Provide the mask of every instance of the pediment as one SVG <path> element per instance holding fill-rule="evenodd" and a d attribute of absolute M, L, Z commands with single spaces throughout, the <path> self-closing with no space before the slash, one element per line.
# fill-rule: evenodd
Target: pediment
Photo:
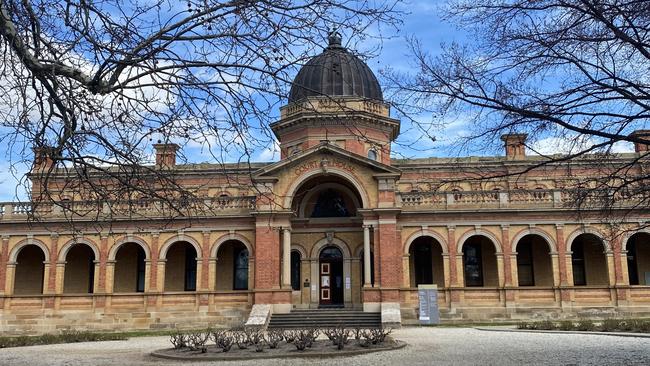
<path fill-rule="evenodd" d="M 264 167 L 253 173 L 253 181 L 272 180 L 283 172 L 289 169 L 300 169 L 304 170 L 317 169 L 322 169 L 325 171 L 329 168 L 336 168 L 346 170 L 351 170 L 355 167 L 361 166 L 370 170 L 374 176 L 399 178 L 402 170 L 351 152 L 329 143 L 324 142 L 318 145 L 275 163 Z"/>

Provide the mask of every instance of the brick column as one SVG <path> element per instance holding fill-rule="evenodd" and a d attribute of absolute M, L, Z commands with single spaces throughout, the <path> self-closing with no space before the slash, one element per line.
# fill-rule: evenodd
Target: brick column
<path fill-rule="evenodd" d="M 156 292 L 160 290 L 158 287 L 158 265 L 159 247 L 158 249 L 159 241 L 159 233 L 154 231 L 151 235 L 151 246 L 150 271 L 149 292 Z"/>
<path fill-rule="evenodd" d="M 0 294 L 4 294 L 6 285 L 6 272 L 8 260 L 8 248 L 9 236 L 2 236 L 2 243 L 0 249 Z"/>
<path fill-rule="evenodd" d="M 291 288 L 281 291 L 281 255 L 280 230 L 272 225 L 272 220 L 267 216 L 258 216 L 256 224 L 255 247 L 255 269 L 254 267 L 255 301 L 256 304 L 291 304 Z"/>
<path fill-rule="evenodd" d="M 104 293 L 107 287 L 106 284 L 106 271 L 108 251 L 108 238 L 107 234 L 103 233 L 100 236 L 100 245 L 99 258 L 95 259 L 99 261 L 98 281 L 97 292 L 100 293 Z"/>
<path fill-rule="evenodd" d="M 58 234 L 52 234 L 50 237 L 51 244 L 50 249 L 51 249 L 50 256 L 50 269 L 49 280 L 47 285 L 47 289 L 48 293 L 56 293 L 57 287 L 56 289 L 57 279 L 58 249 L 58 242 L 59 238 Z"/>
<path fill-rule="evenodd" d="M 449 272 L 450 278 L 449 280 L 450 286 L 459 286 L 457 275 L 457 254 L 458 256 L 455 234 L 455 226 L 447 226 L 447 242 L 450 259 L 449 262 Z"/>
<path fill-rule="evenodd" d="M 397 229 L 396 213 L 382 213 L 379 217 L 379 242 L 378 242 L 381 252 L 380 262 L 381 266 L 380 278 L 382 290 L 381 298 L 382 302 L 399 302 L 399 289 L 401 285 L 402 274 L 401 257 L 401 247 Z"/>
<path fill-rule="evenodd" d="M 567 246 L 564 235 L 564 225 L 560 224 L 556 224 L 556 233 L 557 247 L 559 259 L 560 285 L 563 286 L 567 286 L 569 283 L 568 279 L 567 262 L 566 260 Z"/>
<path fill-rule="evenodd" d="M 513 280 L 512 271 L 513 267 L 511 261 L 513 256 L 513 252 L 510 241 L 509 229 L 509 225 L 501 225 L 501 235 L 502 247 L 504 259 L 503 263 L 504 269 L 505 282 L 505 286 L 513 286 Z"/>
<path fill-rule="evenodd" d="M 210 231 L 203 231 L 201 250 L 201 254 L 202 260 L 201 262 L 202 270 L 201 282 L 199 290 L 209 290 L 209 281 L 210 273 L 209 269 L 210 261 Z"/>

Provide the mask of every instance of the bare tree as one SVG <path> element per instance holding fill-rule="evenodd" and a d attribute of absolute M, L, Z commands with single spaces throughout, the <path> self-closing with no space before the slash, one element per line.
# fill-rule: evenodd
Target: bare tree
<path fill-rule="evenodd" d="M 352 40 L 361 40 L 399 23 L 395 0 L 360 1 L 344 0 L 240 0 L 138 1 L 134 0 L 30 1 L 0 0 L 0 138 L 10 162 L 30 164 L 35 150 L 37 160 L 49 169 L 39 171 L 41 180 L 38 187 L 33 187 L 33 201 L 58 200 L 57 192 L 66 189 L 75 190 L 98 201 L 133 197 L 174 198 L 192 195 L 166 171 L 142 165 L 150 160 L 151 146 L 154 142 L 195 143 L 202 144 L 218 163 L 236 157 L 246 166 L 253 151 L 273 146 L 272 134 L 268 128 L 298 66 L 320 49 L 332 28 L 340 29 Z M 48 183 L 47 179 L 57 179 L 58 186 Z M 62 174 L 70 178 L 61 183 Z"/>
<path fill-rule="evenodd" d="M 462 118 L 472 132 L 461 140 L 460 148 L 479 149 L 500 144 L 499 136 L 508 133 L 528 133 L 527 148 L 541 154 L 541 158 L 509 170 L 475 172 L 477 179 L 521 175 L 543 167 L 548 171 L 560 166 L 569 169 L 572 163 L 590 164 L 591 174 L 577 178 L 573 187 L 577 202 L 615 209 L 624 200 L 636 208 L 647 208 L 649 180 L 645 154 L 623 157 L 614 153 L 618 142 L 628 142 L 647 147 L 650 132 L 632 133 L 650 128 L 650 1 L 588 0 L 493 0 L 483 1 L 451 0 L 444 12 L 446 19 L 458 25 L 467 33 L 466 42 L 443 45 L 441 54 L 431 55 L 416 37 L 408 41 L 416 66 L 415 73 L 402 73 L 391 70 L 384 70 L 389 92 L 399 110 L 417 124 L 422 116 L 433 115 L 433 121 L 442 124 Z M 549 141 L 569 141 L 568 154 L 547 156 L 534 149 L 545 139 Z"/>

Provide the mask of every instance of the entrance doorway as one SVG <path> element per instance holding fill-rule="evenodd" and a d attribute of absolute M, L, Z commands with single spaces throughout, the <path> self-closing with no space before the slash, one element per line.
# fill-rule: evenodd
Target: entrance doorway
<path fill-rule="evenodd" d="M 341 250 L 334 246 L 327 246 L 321 252 L 319 258 L 319 284 L 320 288 L 319 303 L 320 307 L 342 307 L 344 303 L 343 262 L 343 256 Z"/>

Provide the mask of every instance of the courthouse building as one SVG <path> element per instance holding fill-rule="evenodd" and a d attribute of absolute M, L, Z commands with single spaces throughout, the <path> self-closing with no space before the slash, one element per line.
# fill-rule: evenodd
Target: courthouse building
<path fill-rule="evenodd" d="M 171 217 L 157 200 L 85 202 L 75 191 L 57 190 L 57 182 L 67 180 L 64 170 L 57 170 L 48 180 L 61 205 L 4 203 L 0 207 L 0 332 L 49 332 L 67 328 L 92 329 L 143 329 L 182 326 L 231 325 L 244 323 L 255 305 L 264 314 L 334 307 L 389 313 L 398 310 L 403 324 L 418 322 L 418 284 L 436 284 L 442 321 L 478 321 L 620 315 L 633 316 L 650 315 L 650 230 L 645 229 L 649 216 L 646 207 L 625 207 L 617 226 L 606 223 L 604 212 L 586 207 L 577 215 L 573 192 L 584 178 L 604 173 L 598 158 L 587 156 L 568 163 L 552 163 L 521 175 L 507 176 L 543 162 L 543 157 L 526 155 L 524 134 L 503 135 L 504 156 L 487 157 L 391 159 L 391 143 L 400 133 L 400 121 L 392 118 L 375 75 L 363 61 L 341 46 L 340 37 L 332 36 L 323 52 L 309 61 L 298 73 L 279 120 L 271 125 L 281 147 L 280 161 L 245 164 L 176 164 L 177 145 L 156 143 L 156 169 L 163 169 L 196 195 L 196 208 L 191 215 Z M 616 155 L 612 166 L 634 163 L 628 174 L 644 173 L 647 145 L 637 144 L 635 153 Z M 46 154 L 37 155 L 31 175 L 35 190 L 43 184 L 39 176 L 53 164 Z M 503 177 L 471 180 L 480 173 Z M 98 216 L 79 214 L 99 208 Z"/>

